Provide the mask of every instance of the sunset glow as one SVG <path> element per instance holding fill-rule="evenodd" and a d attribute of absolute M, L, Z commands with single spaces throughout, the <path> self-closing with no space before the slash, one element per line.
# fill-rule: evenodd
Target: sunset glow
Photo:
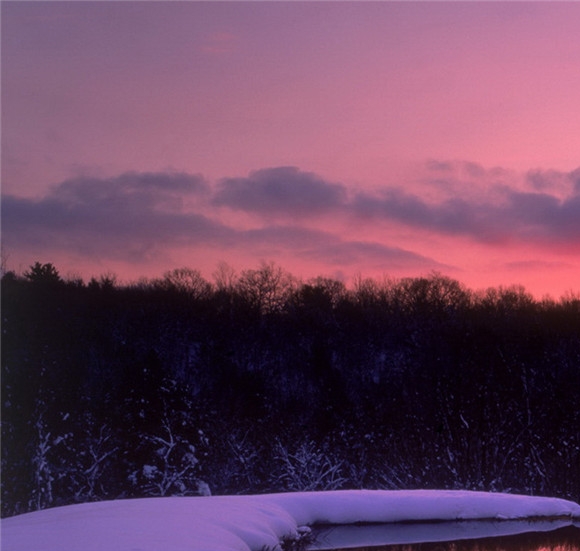
<path fill-rule="evenodd" d="M 580 3 L 544 2 L 20 2 L 2 1 L 2 250 L 7 268 L 21 272 L 35 261 L 54 263 L 63 275 L 74 274 L 87 278 L 114 271 L 123 280 L 157 276 L 180 265 L 197 268 L 209 279 L 221 260 L 239 270 L 272 260 L 299 277 L 406 277 L 439 271 L 473 288 L 520 284 L 538 297 L 580 291 Z"/>

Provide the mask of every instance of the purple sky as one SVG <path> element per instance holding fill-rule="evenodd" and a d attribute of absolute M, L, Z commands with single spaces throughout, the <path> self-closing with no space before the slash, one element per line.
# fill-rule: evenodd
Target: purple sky
<path fill-rule="evenodd" d="M 520 283 L 539 296 L 578 290 L 580 263 L 580 3 L 538 2 L 364 2 L 2 2 L 2 246 L 8 267 L 20 271 L 36 260 L 55 263 L 63 274 L 76 273 L 86 277 L 114 271 L 125 280 L 158 275 L 179 265 L 201 269 L 208 279 L 221 260 L 241 270 L 272 259 L 298 276 L 415 276 L 438 270 L 475 288 Z"/>

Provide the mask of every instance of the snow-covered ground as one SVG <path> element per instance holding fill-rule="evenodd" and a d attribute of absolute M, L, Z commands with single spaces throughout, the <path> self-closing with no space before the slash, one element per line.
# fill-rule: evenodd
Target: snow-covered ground
<path fill-rule="evenodd" d="M 580 506 L 573 502 L 557 499 L 482 492 L 418 490 L 412 491 L 352 491 L 316 492 L 237 496 L 157 498 L 111 501 L 61 507 L 22 515 L 2 520 L 1 551 L 258 551 L 268 547 L 274 549 L 282 537 L 296 535 L 299 527 L 323 523 L 342 525 L 360 522 L 393 523 L 404 521 L 447 521 L 483 519 L 498 520 L 541 518 L 580 519 Z"/>

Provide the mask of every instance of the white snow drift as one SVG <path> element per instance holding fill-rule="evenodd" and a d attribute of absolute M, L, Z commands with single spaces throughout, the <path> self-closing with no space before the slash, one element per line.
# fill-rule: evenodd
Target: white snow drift
<path fill-rule="evenodd" d="M 111 501 L 68 506 L 25 514 L 2 520 L 2 551 L 257 551 L 267 547 L 274 548 L 283 536 L 295 536 L 300 526 L 324 523 L 343 525 L 359 522 L 390 523 L 405 521 L 448 521 L 485 519 L 506 520 L 537 518 L 561 518 L 580 519 L 580 506 L 567 500 L 483 492 L 418 490 L 410 491 L 352 491 L 311 492 L 241 496 L 155 498 Z"/>

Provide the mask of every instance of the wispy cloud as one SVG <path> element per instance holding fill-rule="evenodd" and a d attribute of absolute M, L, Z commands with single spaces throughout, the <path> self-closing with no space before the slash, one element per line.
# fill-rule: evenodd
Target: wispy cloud
<path fill-rule="evenodd" d="M 509 262 L 504 264 L 504 267 L 510 270 L 520 273 L 523 271 L 540 271 L 564 269 L 568 269 L 573 268 L 573 264 L 565 262 L 557 261 L 529 260 Z"/>
<path fill-rule="evenodd" d="M 349 240 L 347 237 L 334 233 L 296 226 L 267 226 L 260 229 L 242 232 L 239 236 L 240 242 L 256 247 L 267 248 L 273 254 L 291 251 L 299 258 L 310 261 L 323 262 L 333 266 L 354 267 L 361 266 L 384 271 L 403 268 L 425 270 L 454 270 L 454 267 L 438 262 L 433 259 L 399 247 L 385 245 L 377 242 Z"/>

